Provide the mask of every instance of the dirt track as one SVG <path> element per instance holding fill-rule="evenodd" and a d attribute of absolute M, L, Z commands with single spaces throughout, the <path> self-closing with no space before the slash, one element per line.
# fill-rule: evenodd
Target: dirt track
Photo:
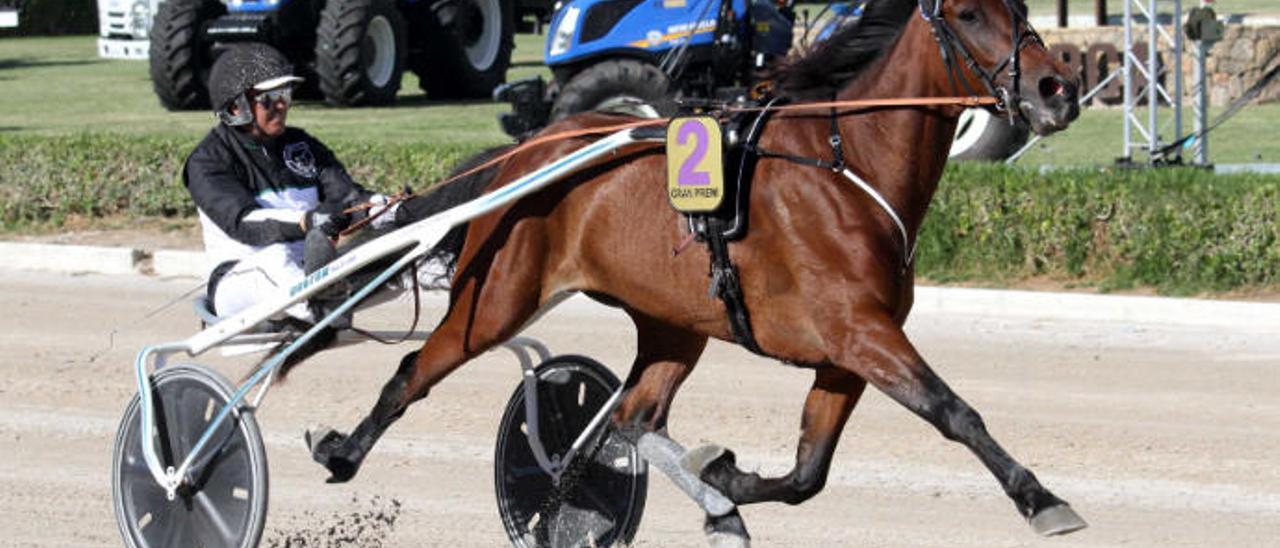
<path fill-rule="evenodd" d="M 1090 522 L 1092 528 L 1061 539 L 1035 538 L 976 459 L 879 394 L 867 394 L 846 431 L 826 491 L 802 506 L 766 505 L 743 509 L 757 546 L 1274 546 L 1280 526 L 1280 340 L 1274 333 L 1226 333 L 1151 325 L 1025 322 L 996 318 L 918 316 L 909 325 L 914 341 L 953 387 L 982 413 L 997 439 Z M 191 280 L 159 281 L 139 277 L 65 276 L 0 271 L 0 329 L 4 342 L 0 363 L 0 546 L 109 546 L 120 544 L 111 510 L 108 468 L 116 423 L 132 391 L 132 354 L 143 344 L 178 339 L 194 332 L 195 322 L 185 302 L 144 322 L 137 319 L 195 284 Z M 265 546 L 333 527 L 364 527 L 361 546 L 498 546 L 505 543 L 492 494 L 492 442 L 503 406 L 518 378 L 516 361 L 506 354 L 491 353 L 459 371 L 392 429 L 352 483 L 326 486 L 322 468 L 311 463 L 301 441 L 304 428 L 317 422 L 348 428 L 364 414 L 408 346 L 392 348 L 366 344 L 335 350 L 302 368 L 268 397 L 260 414 L 273 475 Z M 812 374 L 752 357 L 738 348 L 714 342 L 673 408 L 672 435 L 690 447 L 710 440 L 736 449 L 744 466 L 779 473 L 791 465 L 801 403 Z M 633 352 L 631 329 L 620 313 L 570 304 L 543 319 L 529 332 L 559 352 L 591 354 L 623 374 Z M 703 546 L 700 514 L 664 478 L 654 474 L 638 546 Z M 359 319 L 359 324 L 390 329 L 408 324 L 409 307 L 389 305 Z M 246 371 L 247 360 L 203 359 L 234 379 Z M 433 322 L 440 309 L 432 305 L 423 312 Z"/>

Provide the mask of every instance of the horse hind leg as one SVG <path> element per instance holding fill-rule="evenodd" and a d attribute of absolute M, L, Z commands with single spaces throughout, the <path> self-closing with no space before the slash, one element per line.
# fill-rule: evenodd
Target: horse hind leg
<path fill-rule="evenodd" d="M 954 392 L 925 362 L 910 343 L 899 326 L 887 317 L 871 325 L 864 325 L 845 345 L 839 364 L 866 379 L 887 395 L 933 425 L 947 439 L 961 443 L 972 451 L 1001 484 L 1002 488 L 1037 533 L 1047 536 L 1070 533 L 1088 526 L 1064 501 L 1045 489 L 1032 473 L 1008 454 L 989 434 L 980 415 Z"/>
<path fill-rule="evenodd" d="M 867 382 L 855 375 L 834 366 L 816 370 L 813 384 L 806 398 L 801 425 L 801 435 L 797 448 L 795 466 L 788 474 L 775 478 L 765 478 L 755 473 L 744 472 L 736 466 L 735 456 L 732 451 L 714 446 L 709 446 L 692 451 L 684 464 L 702 479 L 722 492 L 737 504 L 777 501 L 795 505 L 811 498 L 823 489 L 840 435 L 865 388 Z"/>
<path fill-rule="evenodd" d="M 402 360 L 396 372 L 384 386 L 374 407 L 348 436 L 331 430 L 307 433 L 307 442 L 314 459 L 331 472 L 330 483 L 346 482 L 354 477 L 374 444 L 391 425 L 402 416 L 410 404 L 425 397 L 433 386 L 466 362 L 516 334 L 538 310 L 538 292 L 533 284 L 533 272 L 522 278 L 510 274 L 501 286 L 483 286 L 482 282 L 470 279 L 454 299 L 444 319 L 419 351 L 409 353 Z"/>

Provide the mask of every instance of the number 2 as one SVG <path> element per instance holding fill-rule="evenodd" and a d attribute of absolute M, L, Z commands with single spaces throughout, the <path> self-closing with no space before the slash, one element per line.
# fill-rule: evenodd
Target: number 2
<path fill-rule="evenodd" d="M 697 169 L 706 155 L 708 148 L 709 135 L 705 126 L 699 120 L 687 120 L 680 127 L 677 134 L 677 142 L 681 145 L 685 145 L 691 135 L 695 141 L 693 150 L 681 165 L 677 179 L 678 185 L 683 186 L 704 186 L 710 184 L 710 176 L 708 172 Z"/>

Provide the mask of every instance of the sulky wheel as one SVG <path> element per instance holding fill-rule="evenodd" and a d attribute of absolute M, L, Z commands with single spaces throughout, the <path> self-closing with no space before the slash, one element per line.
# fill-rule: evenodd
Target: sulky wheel
<path fill-rule="evenodd" d="M 635 447 L 616 432 L 610 421 L 583 446 L 562 477 L 561 485 L 557 486 L 535 459 L 526 434 L 524 384 L 518 386 L 509 401 L 499 428 L 495 458 L 495 484 L 499 510 L 506 532 L 514 545 L 520 547 L 605 546 L 630 543 L 639 525 L 647 491 L 647 470 Z M 551 457 L 562 455 L 620 385 L 616 377 L 600 363 L 582 356 L 567 355 L 549 359 L 536 368 L 539 429 L 547 455 Z"/>
<path fill-rule="evenodd" d="M 400 87 L 407 52 L 405 20 L 392 0 L 329 0 L 321 12 L 316 34 L 315 69 L 319 79 L 319 87 L 329 104 L 335 106 L 385 105 L 393 103 Z"/>
<path fill-rule="evenodd" d="M 150 473 L 144 459 L 140 438 L 140 399 L 136 394 L 127 407 L 116 437 L 112 467 L 113 498 L 117 522 L 126 546 L 133 548 L 202 547 L 255 548 L 263 530 L 268 495 L 266 457 L 260 433 L 251 412 L 233 413 L 219 426 L 189 474 L 189 478 L 172 501 Z M 213 371 L 194 365 L 173 365 L 153 374 L 152 383 L 157 454 L 163 468 L 177 467 L 234 392 L 227 381 Z"/>

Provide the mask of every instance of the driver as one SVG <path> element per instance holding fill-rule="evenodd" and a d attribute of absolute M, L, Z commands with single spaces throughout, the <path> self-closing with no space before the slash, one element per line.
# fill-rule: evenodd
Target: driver
<path fill-rule="evenodd" d="M 211 268 L 208 285 L 209 302 L 215 314 L 225 317 L 278 294 L 333 257 L 332 240 L 355 219 L 342 212 L 354 204 L 373 203 L 373 207 L 356 215 L 377 215 L 370 223 L 375 230 L 394 224 L 396 203 L 385 215 L 378 215 L 389 201 L 386 196 L 371 192 L 358 185 L 328 148 L 303 130 L 286 125 L 294 85 L 303 80 L 292 74 L 290 64 L 280 52 L 262 43 L 235 45 L 218 58 L 210 71 L 209 94 L 218 122 L 187 158 L 183 172 L 183 181 L 198 209 L 207 259 Z M 292 305 L 284 314 L 308 322 L 315 322 L 343 299 L 331 294 L 328 298 Z M 334 327 L 345 327 L 350 318 L 343 318 Z"/>

